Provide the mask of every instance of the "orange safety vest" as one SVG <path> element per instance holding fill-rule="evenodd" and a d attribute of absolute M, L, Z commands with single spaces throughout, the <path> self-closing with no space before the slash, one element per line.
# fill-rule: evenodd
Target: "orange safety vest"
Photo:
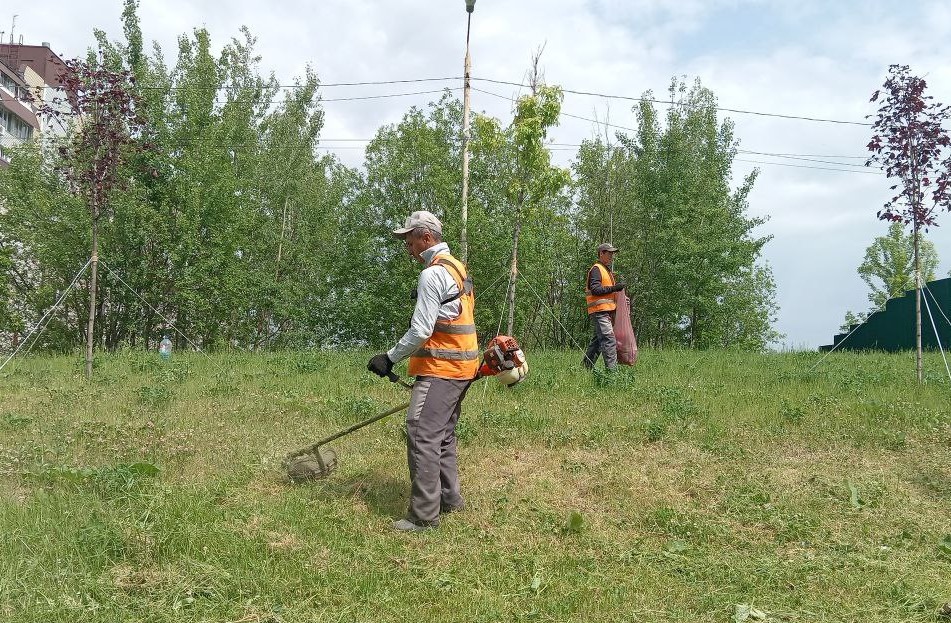
<path fill-rule="evenodd" d="M 616 310 L 616 293 L 612 293 L 601 296 L 594 295 L 586 286 L 586 290 L 587 312 L 589 315 L 597 312 Z M 610 287 L 616 285 L 613 276 L 603 264 L 597 262 L 591 268 L 597 267 L 601 274 L 601 282 L 603 287 Z M 589 269 L 588 274 L 591 274 Z"/>
<path fill-rule="evenodd" d="M 433 333 L 409 359 L 408 374 L 412 376 L 433 376 L 438 378 L 467 380 L 476 378 L 480 354 L 474 319 L 474 294 L 471 279 L 464 264 L 448 254 L 441 254 L 434 257 L 430 264 L 443 266 L 453 278 L 459 290 L 460 296 L 461 313 L 457 318 L 450 320 L 437 320 Z"/>

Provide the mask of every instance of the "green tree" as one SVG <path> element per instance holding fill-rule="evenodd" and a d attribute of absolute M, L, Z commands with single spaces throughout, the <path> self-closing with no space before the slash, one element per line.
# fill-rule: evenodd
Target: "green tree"
<path fill-rule="evenodd" d="M 623 249 L 617 260 L 626 274 L 636 328 L 642 340 L 655 346 L 678 345 L 699 348 L 723 347 L 760 348 L 781 337 L 770 328 L 775 315 L 775 285 L 769 268 L 761 262 L 761 252 L 769 237 L 755 235 L 755 230 L 766 219 L 748 216 L 748 198 L 758 173 L 752 172 L 735 190 L 730 187 L 737 144 L 730 119 L 718 122 L 715 96 L 697 82 L 690 88 L 674 79 L 670 91 L 671 106 L 662 125 L 655 107 L 645 101 L 636 108 L 638 129 L 635 135 L 618 134 L 619 145 L 608 146 L 599 139 L 584 143 L 575 164 L 579 197 L 579 224 L 589 245 L 607 236 L 613 226 L 615 243 Z"/>
<path fill-rule="evenodd" d="M 89 259 L 89 214 L 82 201 L 68 190 L 62 177 L 52 163 L 57 154 L 42 150 L 37 142 L 17 147 L 8 167 L 0 170 L 0 225 L 9 271 L 5 272 L 9 290 L 8 329 L 14 333 L 11 342 L 19 341 L 19 332 L 29 326 L 34 326 L 70 284 L 73 278 Z M 64 351 L 81 343 L 81 319 L 84 310 L 83 295 L 78 287 L 72 290 L 56 314 L 51 316 L 44 331 L 37 339 L 37 348 Z"/>
<path fill-rule="evenodd" d="M 213 56 L 210 33 L 202 29 L 179 39 L 177 62 L 166 68 L 158 45 L 144 53 L 134 0 L 126 0 L 123 18 L 126 42 L 114 43 L 97 31 L 97 48 L 91 55 L 113 71 L 132 71 L 156 149 L 138 153 L 121 167 L 125 185 L 110 197 L 108 218 L 99 221 L 100 254 L 107 268 L 98 286 L 97 337 L 109 349 L 124 343 L 152 346 L 172 324 L 199 345 L 223 344 L 252 348 L 278 344 L 312 344 L 321 331 L 330 273 L 339 254 L 343 214 L 352 198 L 358 177 L 330 157 L 316 157 L 314 151 L 323 123 L 316 75 L 310 71 L 299 85 L 280 94 L 275 77 L 261 77 L 252 35 L 245 30 Z M 57 153 L 25 149 L 19 164 L 0 172 L 0 191 L 10 210 L 0 217 L 9 239 L 14 241 L 14 287 L 25 302 L 23 322 L 31 322 L 48 307 L 50 295 L 62 290 L 85 260 L 68 251 L 89 246 L 89 218 L 70 200 L 61 179 L 49 173 L 57 168 Z M 71 296 L 46 332 L 44 345 L 66 348 L 75 344 L 79 325 Z"/>
<path fill-rule="evenodd" d="M 111 201 L 117 188 L 125 185 L 127 179 L 122 170 L 124 164 L 134 152 L 150 149 L 145 137 L 147 129 L 133 85 L 134 79 L 131 73 L 122 69 L 113 70 L 108 66 L 105 55 L 93 57 L 86 61 L 75 59 L 65 61 L 60 78 L 69 110 L 65 110 L 57 103 L 40 103 L 39 114 L 61 121 L 66 118 L 71 124 L 71 130 L 58 147 L 63 157 L 59 169 L 71 191 L 85 202 L 90 215 L 91 255 L 89 287 L 89 311 L 86 332 L 86 377 L 91 379 L 96 331 L 95 323 L 99 307 L 97 290 L 100 220 L 112 217 Z"/>
<path fill-rule="evenodd" d="M 16 335 L 20 328 L 13 310 L 14 292 L 13 294 L 12 272 L 14 267 L 13 258 L 13 247 L 11 243 L 3 234 L 0 229 L 0 335 L 11 334 Z"/>
<path fill-rule="evenodd" d="M 866 312 L 855 313 L 850 310 L 846 312 L 844 320 L 839 329 L 839 333 L 849 333 L 854 326 L 864 323 L 868 318 L 870 314 Z"/>
<path fill-rule="evenodd" d="M 508 321 L 507 331 L 510 336 L 515 330 L 516 301 L 515 292 L 519 267 L 519 246 L 525 221 L 538 219 L 541 211 L 550 206 L 570 183 L 570 174 L 567 170 L 551 165 L 551 155 L 544 143 L 550 129 L 558 124 L 563 95 L 560 88 L 542 84 L 539 69 L 539 51 L 533 59 L 531 86 L 532 93 L 521 97 L 516 101 L 514 118 L 504 132 L 496 120 L 482 117 L 477 120 L 482 140 L 488 143 L 487 148 L 502 154 L 508 161 L 510 173 L 503 186 L 509 207 L 512 230 L 511 261 L 507 294 Z"/>
<path fill-rule="evenodd" d="M 542 85 L 536 72 L 535 94 L 522 97 L 516 103 L 515 117 L 504 130 L 500 120 L 481 115 L 476 118 L 473 141 L 472 188 L 471 204 L 476 233 L 470 236 L 470 262 L 490 291 L 488 296 L 483 295 L 477 308 L 477 320 L 490 337 L 503 330 L 515 334 L 525 345 L 564 344 L 570 341 L 570 331 L 565 333 L 566 315 L 574 311 L 571 290 L 565 290 L 570 278 L 575 241 L 571 231 L 573 209 L 570 192 L 570 172 L 551 164 L 549 152 L 539 140 L 557 120 L 561 99 L 560 89 Z M 521 295 L 516 298 L 514 286 L 519 279 L 522 283 Z"/>
<path fill-rule="evenodd" d="M 134 0 L 124 1 L 124 42 L 111 42 L 99 31 L 93 56 L 113 71 L 131 71 L 156 149 L 136 154 L 121 166 L 126 185 L 111 196 L 109 218 L 100 220 L 101 255 L 107 268 L 98 287 L 100 338 L 107 349 L 127 344 L 151 348 L 172 325 L 202 347 L 225 345 L 242 348 L 389 343 L 405 330 L 417 268 L 389 232 L 411 212 L 425 207 L 443 220 L 446 239 L 455 246 L 461 233 L 461 103 L 448 93 L 424 108 L 411 108 L 398 123 L 380 128 L 368 147 L 362 173 L 315 153 L 324 121 L 317 73 L 310 70 L 295 88 L 279 89 L 275 77 L 261 75 L 253 36 L 245 29 L 214 55 L 211 34 L 202 28 L 179 38 L 175 61 L 166 67 L 160 48 L 144 49 Z M 755 174 L 733 189 L 729 184 L 736 143 L 730 122 L 718 123 L 712 93 L 674 81 L 670 96 L 678 102 L 664 118 L 650 104 L 637 107 L 639 129 L 634 135 L 585 142 L 570 172 L 552 164 L 544 139 L 560 117 L 561 91 L 541 83 L 536 56 L 532 93 L 518 99 L 510 123 L 477 115 L 471 142 L 468 264 L 477 284 L 476 322 L 483 337 L 505 328 L 528 346 L 578 344 L 586 327 L 583 282 L 597 243 L 609 239 L 623 248 L 619 263 L 633 294 L 635 321 L 642 340 L 657 346 L 762 348 L 774 338 L 775 282 L 759 255 L 767 239 L 753 235 L 761 220 L 746 215 Z M 11 266 L 5 305 L 0 305 L 0 321 L 31 325 L 55 300 L 87 258 L 89 216 L 57 174 L 57 153 L 27 147 L 0 176 L 0 262 Z M 83 304 L 75 292 L 53 319 L 39 346 L 65 349 L 78 345 Z"/>
<path fill-rule="evenodd" d="M 925 95 L 927 84 L 923 78 L 913 75 L 908 66 L 894 64 L 889 67 L 889 75 L 882 87 L 873 93 L 870 102 L 882 101 L 872 126 L 873 135 L 867 147 L 870 153 L 867 165 L 878 164 L 895 184 L 890 187 L 895 193 L 878 213 L 879 219 L 911 225 L 914 243 L 914 263 L 917 275 L 924 277 L 919 245 L 921 230 L 936 225 L 938 212 L 951 210 L 951 136 L 944 124 L 951 118 L 951 108 L 934 100 L 933 96 Z M 921 334 L 921 288 L 916 284 L 915 291 L 916 313 L 916 375 L 919 383 L 923 382 L 923 364 Z"/>
<path fill-rule="evenodd" d="M 459 240 L 461 224 L 459 198 L 461 173 L 458 167 L 462 110 L 460 102 L 448 93 L 425 109 L 411 108 L 399 123 L 381 128 L 367 149 L 366 174 L 347 215 L 352 226 L 347 246 L 353 253 L 333 271 L 339 276 L 348 307 L 326 315 L 329 324 L 338 327 L 345 341 L 386 344 L 403 332 L 412 309 L 411 293 L 418 271 L 390 232 L 411 211 L 424 208 L 434 212 L 444 222 L 444 237 L 452 246 Z M 507 304 L 505 284 L 510 277 L 515 211 L 510 188 L 515 168 L 513 144 L 498 120 L 478 117 L 473 129 L 469 213 L 469 268 L 475 279 L 477 298 L 476 320 L 481 335 L 495 335 Z M 564 340 L 560 319 L 553 319 L 545 307 L 561 309 L 565 248 L 573 246 L 569 224 L 570 203 L 565 193 L 531 203 L 532 218 L 523 219 L 519 239 L 519 270 L 537 292 L 527 292 L 515 304 L 520 338 L 546 342 Z M 353 287 L 353 264 L 360 265 L 360 288 Z M 536 295 L 545 301 L 546 307 L 540 306 Z M 551 283 L 559 284 L 557 291 L 552 291 Z"/>
<path fill-rule="evenodd" d="M 427 110 L 412 107 L 399 123 L 380 128 L 366 150 L 365 173 L 354 201 L 353 210 L 346 220 L 353 240 L 347 243 L 351 256 L 333 266 L 338 292 L 347 295 L 334 307 L 341 338 L 348 342 L 388 343 L 404 331 L 413 306 L 411 297 L 418 269 L 391 233 L 411 211 L 423 209 L 433 212 L 444 224 L 444 238 L 451 242 L 459 239 L 460 224 L 459 190 L 461 186 L 461 172 L 458 165 L 461 152 L 461 104 L 447 92 L 438 101 L 430 104 Z M 470 222 L 470 239 L 476 241 L 475 222 Z M 470 266 L 477 261 L 474 249 L 470 249 Z M 361 266 L 358 277 L 354 272 L 354 266 Z"/>
<path fill-rule="evenodd" d="M 864 258 L 857 271 L 870 290 L 868 298 L 875 310 L 883 308 L 888 299 L 902 296 L 905 292 L 916 288 L 914 273 L 915 243 L 914 234 L 910 232 L 906 233 L 901 222 L 893 222 L 889 225 L 887 235 L 874 238 L 873 242 L 866 250 Z M 919 235 L 919 253 L 923 280 L 928 281 L 934 280 L 939 261 L 936 249 L 932 242 Z"/>
<path fill-rule="evenodd" d="M 856 313 L 847 310 L 844 322 L 840 327 L 840 332 L 847 333 L 852 327 L 865 321 L 871 313 L 883 309 L 889 299 L 901 297 L 907 291 L 916 289 L 914 273 L 915 257 L 915 236 L 913 232 L 906 233 L 901 222 L 893 222 L 889 225 L 887 235 L 876 237 L 866 250 L 864 258 L 857 271 L 861 278 L 869 287 L 868 299 L 872 305 L 869 311 Z M 923 279 L 927 282 L 935 279 L 935 273 L 940 261 L 934 244 L 919 233 L 919 251 Z"/>

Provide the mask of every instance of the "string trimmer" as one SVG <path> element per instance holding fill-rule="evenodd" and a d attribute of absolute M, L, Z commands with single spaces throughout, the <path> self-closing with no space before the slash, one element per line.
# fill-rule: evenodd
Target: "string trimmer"
<path fill-rule="evenodd" d="M 283 464 L 290 479 L 296 482 L 325 478 L 336 469 L 338 455 L 334 450 L 329 448 L 321 450 L 322 446 L 396 413 L 408 409 L 408 402 L 364 420 L 329 436 L 315 443 L 290 453 L 285 457 Z M 391 382 L 397 383 L 411 390 L 413 385 L 407 383 L 391 372 L 388 377 Z"/>
<path fill-rule="evenodd" d="M 328 448 L 321 451 L 322 446 L 396 413 L 406 410 L 409 406 L 407 402 L 364 420 L 308 446 L 290 453 L 282 461 L 290 479 L 296 482 L 319 479 L 329 476 L 337 468 L 338 456 L 334 450 Z M 527 376 L 528 365 L 524 354 L 516 340 L 510 336 L 499 335 L 490 341 L 483 355 L 476 379 L 493 375 L 501 384 L 511 387 Z M 388 379 L 392 382 L 397 383 L 408 389 L 412 389 L 412 385 L 402 380 L 395 373 L 389 372 Z"/>

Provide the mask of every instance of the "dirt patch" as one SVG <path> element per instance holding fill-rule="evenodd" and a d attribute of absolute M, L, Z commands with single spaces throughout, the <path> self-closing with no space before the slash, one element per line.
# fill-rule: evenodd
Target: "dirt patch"
<path fill-rule="evenodd" d="M 303 545 L 298 536 L 292 533 L 276 531 L 268 531 L 266 534 L 266 546 L 273 552 L 289 552 L 299 550 Z"/>
<path fill-rule="evenodd" d="M 129 592 L 151 591 L 172 582 L 174 578 L 170 571 L 148 568 L 136 568 L 129 565 L 121 564 L 112 568 L 109 572 L 112 584 L 118 589 Z"/>
<path fill-rule="evenodd" d="M 23 505 L 30 499 L 30 490 L 24 486 L 13 481 L 4 479 L 6 481 L 0 481 L 0 499 L 5 503 L 9 503 L 17 505 Z"/>

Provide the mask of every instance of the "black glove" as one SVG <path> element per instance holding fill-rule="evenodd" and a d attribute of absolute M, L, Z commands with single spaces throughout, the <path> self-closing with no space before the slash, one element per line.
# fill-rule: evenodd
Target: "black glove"
<path fill-rule="evenodd" d="M 368 370 L 376 374 L 382 378 L 387 376 L 391 373 L 394 363 L 391 361 L 386 353 L 382 353 L 371 358 L 367 366 Z"/>
<path fill-rule="evenodd" d="M 627 284 L 623 282 L 619 282 L 613 286 L 613 291 L 615 292 L 619 292 L 625 289 Z"/>

